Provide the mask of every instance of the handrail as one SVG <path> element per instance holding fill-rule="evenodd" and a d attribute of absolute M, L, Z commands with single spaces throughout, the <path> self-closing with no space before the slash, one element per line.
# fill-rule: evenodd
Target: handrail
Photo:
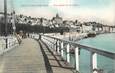
<path fill-rule="evenodd" d="M 69 41 L 62 39 L 50 36 L 46 35 L 39 34 L 42 36 L 48 37 L 54 39 L 65 42 L 72 44 L 79 47 L 80 48 L 87 50 L 93 53 L 97 53 L 97 54 L 105 56 L 112 59 L 115 59 L 115 53 L 110 52 L 99 49 L 87 46 L 83 45 L 80 44 L 75 42 Z"/>
<path fill-rule="evenodd" d="M 18 46 L 18 44 L 17 40 L 13 37 L 0 37 L 0 40 L 4 40 L 3 41 L 0 45 L 2 45 L 0 48 L 0 55 L 1 55 L 6 52 L 12 49 L 17 46 Z M 6 40 L 7 38 L 7 42 L 6 44 Z M 4 43 L 3 44 L 3 42 L 4 42 Z"/>
<path fill-rule="evenodd" d="M 101 49 L 88 46 L 80 44 L 76 42 L 66 40 L 62 39 L 52 36 L 41 34 L 39 34 L 39 39 L 43 40 L 45 42 L 50 44 L 47 45 L 52 48 L 53 46 L 54 51 L 58 52 L 56 53 L 60 55 L 60 57 L 64 59 L 65 61 L 66 60 L 67 63 L 70 63 L 70 54 L 74 54 L 75 59 L 75 63 L 74 68 L 75 66 L 75 71 L 78 73 L 80 73 L 80 53 L 81 49 L 82 49 L 86 50 L 90 52 L 90 70 L 91 72 L 89 73 L 100 73 L 100 72 L 102 73 L 103 71 L 103 69 L 99 69 L 98 66 L 97 60 L 98 62 L 97 57 L 97 55 L 103 56 L 108 58 L 114 61 L 115 61 L 115 53 L 109 52 L 110 51 L 101 50 Z M 64 51 L 66 54 L 66 58 L 65 60 L 64 58 Z M 31 36 L 35 39 L 37 39 L 33 37 L 37 35 L 33 35 Z"/>

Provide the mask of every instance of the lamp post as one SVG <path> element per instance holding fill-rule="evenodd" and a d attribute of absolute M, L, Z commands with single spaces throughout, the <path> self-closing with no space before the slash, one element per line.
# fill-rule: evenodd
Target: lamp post
<path fill-rule="evenodd" d="M 7 0 L 4 0 L 4 17 L 5 29 L 5 35 L 6 37 L 8 33 L 7 32 Z"/>
<path fill-rule="evenodd" d="M 8 46 L 7 41 L 8 43 L 7 34 L 8 34 L 7 29 L 7 0 L 4 0 L 4 17 L 5 29 L 5 35 L 6 39 L 5 40 L 6 44 L 6 48 L 8 48 Z"/>

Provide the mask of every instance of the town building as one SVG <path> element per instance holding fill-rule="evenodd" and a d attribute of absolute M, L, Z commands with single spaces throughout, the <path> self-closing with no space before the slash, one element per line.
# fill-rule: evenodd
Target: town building
<path fill-rule="evenodd" d="M 52 21 L 56 28 L 57 27 L 62 27 L 63 21 L 62 17 L 60 17 L 57 13 L 55 18 L 54 16 L 52 19 Z"/>

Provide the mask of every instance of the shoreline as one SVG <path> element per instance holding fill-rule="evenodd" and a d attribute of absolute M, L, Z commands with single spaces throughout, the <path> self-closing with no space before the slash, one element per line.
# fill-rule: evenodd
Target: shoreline
<path fill-rule="evenodd" d="M 102 33 L 98 33 L 94 34 L 97 36 L 91 37 L 86 36 L 89 34 L 87 33 L 79 33 L 75 32 L 71 32 L 69 33 L 65 33 L 62 35 L 59 34 L 61 33 L 52 33 L 48 34 L 50 33 L 44 35 L 47 35 L 52 36 L 57 38 L 64 39 L 70 41 L 76 42 L 77 41 L 84 40 L 82 39 L 94 38 L 99 35 L 106 34 L 108 34 L 115 33 L 115 32 L 108 32 L 104 33 L 106 32 Z"/>
<path fill-rule="evenodd" d="M 65 33 L 62 35 L 59 34 L 61 33 L 56 33 L 48 34 L 44 34 L 47 35 L 52 36 L 57 38 L 64 39 L 69 41 L 73 41 L 80 40 L 87 37 L 87 33 L 82 33 L 73 32 L 69 33 Z"/>

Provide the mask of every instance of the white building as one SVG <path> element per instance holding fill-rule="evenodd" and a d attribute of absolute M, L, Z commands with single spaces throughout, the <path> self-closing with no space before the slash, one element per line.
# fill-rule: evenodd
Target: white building
<path fill-rule="evenodd" d="M 92 25 L 82 25 L 82 29 L 84 30 L 81 31 L 85 32 L 89 32 L 92 31 L 93 27 Z"/>

